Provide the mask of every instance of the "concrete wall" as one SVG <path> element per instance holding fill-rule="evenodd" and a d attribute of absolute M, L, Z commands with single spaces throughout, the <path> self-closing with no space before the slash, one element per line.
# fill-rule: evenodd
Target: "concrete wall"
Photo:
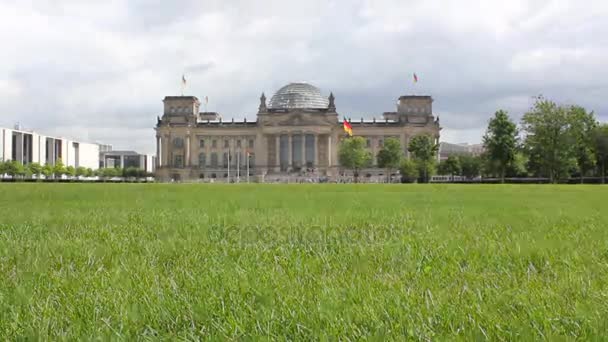
<path fill-rule="evenodd" d="M 79 166 L 87 168 L 95 169 L 99 168 L 99 145 L 95 144 L 87 143 L 79 143 Z"/>
<path fill-rule="evenodd" d="M 7 143 L 6 138 L 8 136 L 10 136 L 10 133 L 8 129 L 0 128 L 0 161 L 4 161 L 9 159 L 10 157 L 10 143 Z"/>

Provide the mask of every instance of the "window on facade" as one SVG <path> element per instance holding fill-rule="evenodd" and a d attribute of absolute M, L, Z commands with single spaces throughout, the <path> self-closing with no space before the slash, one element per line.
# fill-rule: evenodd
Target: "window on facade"
<path fill-rule="evenodd" d="M 182 168 L 183 166 L 183 156 L 181 155 L 175 155 L 174 158 L 174 167 L 178 168 Z"/>
<path fill-rule="evenodd" d="M 255 155 L 253 154 L 249 154 L 249 167 L 252 168 L 255 166 Z"/>
<path fill-rule="evenodd" d="M 200 168 L 204 168 L 206 165 L 206 154 L 204 153 L 200 153 L 199 156 L 199 166 Z"/>
<path fill-rule="evenodd" d="M 212 140 L 212 148 L 217 148 L 217 140 Z"/>
<path fill-rule="evenodd" d="M 205 177 L 204 173 L 201 173 L 199 176 L 200 179 L 204 179 Z"/>
<path fill-rule="evenodd" d="M 224 148 L 229 148 L 229 140 L 224 140 Z"/>
<path fill-rule="evenodd" d="M 178 148 L 182 148 L 184 144 L 184 140 L 181 138 L 178 137 L 173 139 L 173 143 L 174 147 Z"/>
<path fill-rule="evenodd" d="M 366 147 L 369 148 L 371 147 L 371 140 L 372 139 L 368 138 L 366 140 Z"/>
<path fill-rule="evenodd" d="M 203 139 L 202 138 L 199 142 L 199 146 L 200 148 L 204 148 L 205 146 L 205 140 Z"/>
<path fill-rule="evenodd" d="M 382 147 L 383 145 L 383 139 L 379 139 L 378 142 L 378 147 Z"/>
<path fill-rule="evenodd" d="M 237 147 L 240 148 L 241 146 L 241 140 L 239 140 L 241 139 L 237 140 Z"/>
<path fill-rule="evenodd" d="M 210 161 L 211 163 L 211 167 L 213 168 L 217 168 L 218 166 L 218 158 L 217 153 L 211 153 Z"/>
<path fill-rule="evenodd" d="M 252 139 L 249 140 L 249 145 L 248 147 L 250 148 L 254 148 L 254 140 Z"/>

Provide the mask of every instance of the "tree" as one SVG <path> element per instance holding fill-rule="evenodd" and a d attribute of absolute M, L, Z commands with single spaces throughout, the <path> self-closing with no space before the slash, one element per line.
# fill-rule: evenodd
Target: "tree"
<path fill-rule="evenodd" d="M 434 143 L 434 138 L 429 135 L 425 134 L 413 137 L 408 146 L 408 151 L 413 154 L 413 158 L 417 165 L 421 175 L 423 182 L 428 182 L 434 170 L 435 164 L 435 157 L 438 150 L 438 144 Z"/>
<path fill-rule="evenodd" d="M 53 167 L 49 164 L 45 164 L 42 168 L 41 172 L 45 177 L 45 179 L 50 179 L 50 178 L 53 174 Z"/>
<path fill-rule="evenodd" d="M 340 165 L 348 169 L 352 169 L 353 171 L 355 183 L 358 183 L 359 170 L 370 165 L 372 160 L 371 153 L 366 148 L 366 140 L 361 137 L 351 137 L 343 140 L 340 144 L 338 153 L 338 157 Z"/>
<path fill-rule="evenodd" d="M 439 163 L 438 170 L 439 168 L 439 173 L 443 175 L 448 175 L 452 176 L 461 174 L 462 170 L 462 169 L 459 156 L 449 156 L 447 159 Z"/>
<path fill-rule="evenodd" d="M 573 143 L 573 152 L 576 159 L 578 168 L 580 173 L 580 180 L 583 184 L 583 177 L 588 174 L 589 171 L 594 169 L 596 161 L 594 150 L 594 138 L 593 133 L 598 124 L 594 116 L 593 112 L 588 113 L 583 107 L 577 106 L 570 106 L 568 113 L 571 138 Z"/>
<path fill-rule="evenodd" d="M 6 174 L 7 174 L 13 178 L 25 175 L 25 168 L 22 163 L 18 161 L 13 160 L 11 161 L 7 161 L 5 168 L 5 170 Z"/>
<path fill-rule="evenodd" d="M 86 175 L 87 171 L 88 170 L 84 167 L 80 166 L 75 169 L 75 174 L 77 177 L 81 177 Z"/>
<path fill-rule="evenodd" d="M 505 174 L 508 165 L 514 161 L 517 146 L 518 138 L 517 126 L 509 117 L 506 111 L 500 110 L 495 113 L 495 117 L 491 119 L 483 139 L 484 148 L 491 163 L 496 166 L 502 183 L 504 183 Z"/>
<path fill-rule="evenodd" d="M 521 152 L 516 152 L 514 160 L 509 164 L 506 170 L 506 175 L 509 177 L 528 177 L 528 172 L 526 166 L 528 162 L 528 159 L 526 155 L 520 151 Z"/>
<path fill-rule="evenodd" d="M 66 169 L 61 159 L 57 159 L 55 164 L 53 168 L 53 173 L 55 178 L 59 178 L 66 173 Z"/>
<path fill-rule="evenodd" d="M 40 175 L 42 174 L 42 170 L 43 166 L 38 163 L 30 163 L 28 166 L 29 170 L 32 175 L 36 175 L 36 179 L 40 179 Z"/>
<path fill-rule="evenodd" d="M 412 183 L 416 181 L 419 175 L 418 169 L 415 162 L 413 160 L 407 159 L 403 159 L 401 163 L 399 168 L 402 179 L 402 181 L 408 183 Z"/>
<path fill-rule="evenodd" d="M 477 156 L 465 155 L 460 155 L 459 159 L 461 167 L 461 175 L 468 179 L 473 179 L 480 176 L 483 162 L 481 157 Z"/>
<path fill-rule="evenodd" d="M 606 169 L 606 165 L 608 162 L 608 124 L 602 124 L 595 128 L 593 134 L 594 146 L 594 150 L 597 161 L 600 176 L 603 184 L 605 184 Z"/>
<path fill-rule="evenodd" d="M 0 162 L 0 177 L 4 175 L 5 174 L 6 174 L 7 167 L 7 163 L 9 162 L 1 161 Z"/>
<path fill-rule="evenodd" d="M 88 177 L 93 177 L 95 173 L 94 172 L 91 168 L 87 168 L 86 171 L 85 176 Z"/>
<path fill-rule="evenodd" d="M 76 175 L 76 171 L 74 167 L 72 166 L 67 166 L 65 170 L 65 174 L 70 178 L 72 178 Z"/>
<path fill-rule="evenodd" d="M 389 138 L 384 141 L 382 149 L 378 153 L 377 157 L 378 167 L 386 169 L 387 177 L 387 181 L 390 182 L 390 178 L 393 170 L 399 168 L 401 161 L 403 157 L 403 153 L 400 142 L 395 138 Z"/>
<path fill-rule="evenodd" d="M 548 176 L 551 182 L 555 182 L 562 177 L 567 176 L 569 171 L 576 163 L 571 136 L 570 125 L 570 120 L 567 109 L 541 97 L 538 97 L 534 105 L 530 111 L 524 114 L 522 121 L 522 125 L 525 136 L 524 147 L 529 159 L 528 168 L 538 175 Z"/>

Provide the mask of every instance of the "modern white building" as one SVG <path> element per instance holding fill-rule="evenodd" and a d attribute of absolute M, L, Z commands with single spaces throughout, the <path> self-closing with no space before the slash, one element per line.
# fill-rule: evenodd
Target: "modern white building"
<path fill-rule="evenodd" d="M 20 129 L 17 125 L 14 129 L 0 127 L 0 161 L 15 160 L 20 162 L 25 165 L 32 163 L 46 164 L 55 165 L 56 161 L 61 159 L 65 166 L 82 167 L 96 169 L 99 167 L 100 149 L 100 145 L 95 143 L 88 143 L 61 137 L 48 136 L 37 132 Z"/>
<path fill-rule="evenodd" d="M 132 151 L 102 151 L 100 154 L 100 168 L 137 168 L 152 173 L 155 171 L 156 159 L 155 155 L 142 154 Z"/>

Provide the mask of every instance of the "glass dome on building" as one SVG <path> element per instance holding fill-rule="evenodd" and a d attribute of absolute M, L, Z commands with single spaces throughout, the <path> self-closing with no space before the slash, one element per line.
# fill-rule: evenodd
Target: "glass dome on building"
<path fill-rule="evenodd" d="M 316 87 L 307 83 L 291 83 L 279 89 L 272 97 L 268 107 L 272 109 L 294 109 L 298 108 L 305 109 L 325 109 L 328 107 L 329 103 L 328 99 L 321 94 L 320 90 Z"/>

